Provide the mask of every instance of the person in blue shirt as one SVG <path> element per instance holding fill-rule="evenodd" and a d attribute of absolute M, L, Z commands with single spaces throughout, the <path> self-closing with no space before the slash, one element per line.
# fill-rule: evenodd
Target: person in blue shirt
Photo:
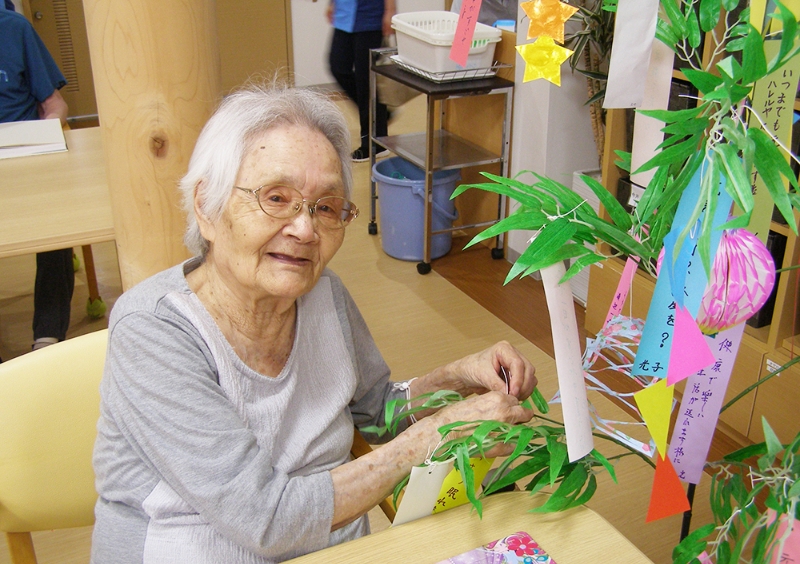
<path fill-rule="evenodd" d="M 369 82 L 369 50 L 381 47 L 383 36 L 392 35 L 391 20 L 396 12 L 395 0 L 331 0 L 328 9 L 328 19 L 334 28 L 329 57 L 330 70 L 339 85 L 349 98 L 356 103 L 359 113 L 361 142 L 359 148 L 352 153 L 353 162 L 362 162 L 369 159 L 369 137 L 370 133 L 369 110 L 370 103 Z M 376 137 L 387 136 L 388 111 L 385 105 L 377 103 L 376 118 Z"/>
<path fill-rule="evenodd" d="M 0 122 L 6 122 L 58 118 L 65 127 L 68 107 L 59 90 L 66 84 L 66 80 L 31 24 L 25 17 L 6 7 L 0 10 Z M 65 339 L 70 317 L 70 304 L 74 288 L 73 249 L 67 249 L 37 253 L 37 268 L 34 295 L 34 317 L 33 321 L 34 349 Z"/>

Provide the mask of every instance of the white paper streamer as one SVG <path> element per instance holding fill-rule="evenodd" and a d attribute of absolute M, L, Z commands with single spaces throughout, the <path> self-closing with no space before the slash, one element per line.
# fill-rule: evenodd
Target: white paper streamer
<path fill-rule="evenodd" d="M 654 109 L 666 110 L 668 108 L 674 62 L 674 52 L 661 41 L 655 41 L 652 47 L 650 63 L 646 80 L 644 98 L 640 108 L 649 110 Z M 637 114 L 634 123 L 631 170 L 635 171 L 656 154 L 656 149 L 663 140 L 664 136 L 662 130 L 664 123 L 658 120 L 641 114 Z M 647 171 L 631 175 L 631 181 L 645 189 L 655 173 L 655 168 Z"/>
<path fill-rule="evenodd" d="M 569 462 L 579 459 L 593 450 L 593 438 L 582 364 L 582 358 L 572 293 L 569 283 L 558 284 L 565 273 L 564 263 L 559 262 L 541 270 L 541 274 L 549 310 L 557 373 L 567 440 Z"/>
<path fill-rule="evenodd" d="M 395 526 L 427 516 L 431 515 L 434 508 L 443 483 L 445 478 L 454 467 L 454 460 L 450 461 L 412 468 L 410 479 L 391 526 Z"/>
<path fill-rule="evenodd" d="M 644 99 L 645 88 L 651 56 L 651 49 L 654 41 L 659 0 L 619 0 L 618 4 L 608 79 L 603 108 L 626 108 L 639 107 Z"/>

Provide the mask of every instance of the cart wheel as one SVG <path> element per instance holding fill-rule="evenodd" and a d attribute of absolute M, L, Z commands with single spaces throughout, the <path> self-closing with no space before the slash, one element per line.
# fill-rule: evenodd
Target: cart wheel
<path fill-rule="evenodd" d="M 430 263 L 420 262 L 417 265 L 417 270 L 419 274 L 424 275 L 430 273 L 431 269 L 431 267 Z"/>
<path fill-rule="evenodd" d="M 103 317 L 107 311 L 107 307 L 102 298 L 100 298 L 93 300 L 89 297 L 86 308 L 87 314 L 90 319 L 99 319 Z"/>
<path fill-rule="evenodd" d="M 504 258 L 504 250 L 500 248 L 492 248 L 491 251 L 491 255 L 492 259 L 498 260 Z"/>
<path fill-rule="evenodd" d="M 368 233 L 371 235 L 376 235 L 378 231 L 376 222 L 370 222 L 368 225 Z"/>

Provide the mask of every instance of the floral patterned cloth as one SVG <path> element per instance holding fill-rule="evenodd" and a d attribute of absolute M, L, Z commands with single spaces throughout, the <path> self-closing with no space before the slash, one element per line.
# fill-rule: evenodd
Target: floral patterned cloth
<path fill-rule="evenodd" d="M 539 544 L 526 532 L 518 532 L 511 535 L 440 562 L 439 564 L 555 564 L 555 562 Z"/>

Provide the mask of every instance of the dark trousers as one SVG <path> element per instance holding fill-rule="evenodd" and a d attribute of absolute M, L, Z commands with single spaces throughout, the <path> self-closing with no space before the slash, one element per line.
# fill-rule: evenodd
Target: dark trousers
<path fill-rule="evenodd" d="M 351 100 L 355 102 L 358 108 L 360 121 L 361 149 L 369 150 L 368 140 L 370 132 L 369 110 L 370 104 L 369 81 L 369 67 L 370 63 L 369 50 L 381 47 L 382 39 L 382 30 L 350 33 L 338 29 L 334 29 L 329 58 L 330 69 L 337 82 Z M 385 105 L 377 103 L 376 118 L 376 136 L 387 136 L 388 111 Z"/>
<path fill-rule="evenodd" d="M 33 331 L 35 339 L 47 337 L 54 337 L 60 340 L 65 340 L 70 318 L 70 304 L 74 288 L 73 248 L 59 250 L 37 253 L 36 258 L 37 268 L 35 281 Z"/>

